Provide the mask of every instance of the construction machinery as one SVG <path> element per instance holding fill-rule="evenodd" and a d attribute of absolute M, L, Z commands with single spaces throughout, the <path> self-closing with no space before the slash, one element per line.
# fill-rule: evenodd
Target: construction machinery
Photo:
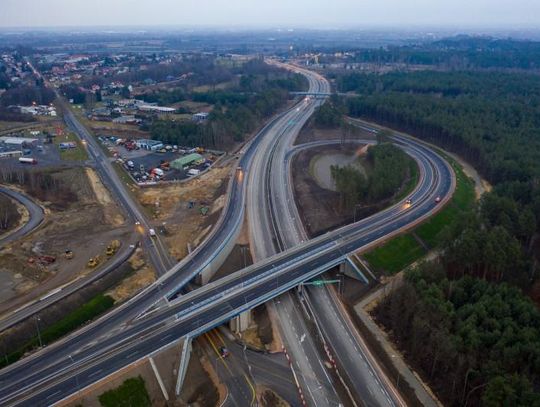
<path fill-rule="evenodd" d="M 88 267 L 93 268 L 97 266 L 100 262 L 100 257 L 98 254 L 97 256 L 90 258 L 87 264 Z"/>
<path fill-rule="evenodd" d="M 114 255 L 120 246 L 120 244 L 119 240 L 114 240 L 107 246 L 106 250 L 106 254 L 107 256 L 111 256 Z"/>

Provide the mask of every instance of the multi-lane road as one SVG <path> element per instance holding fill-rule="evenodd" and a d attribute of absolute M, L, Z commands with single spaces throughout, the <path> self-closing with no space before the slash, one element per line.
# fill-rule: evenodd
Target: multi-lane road
<path fill-rule="evenodd" d="M 116 331 L 111 331 L 108 338 L 95 339 L 95 344 L 90 343 L 86 348 L 54 358 L 46 358 L 39 363 L 42 357 L 39 353 L 26 361 L 27 367 L 22 363 L 0 372 L 0 404 L 18 403 L 38 405 L 50 403 L 74 392 L 79 387 L 86 386 L 103 377 L 187 335 L 198 335 L 244 311 L 271 299 L 343 261 L 344 257 L 357 250 L 369 247 L 431 215 L 438 205 L 434 200 L 438 195 L 445 200 L 452 193 L 455 183 L 452 170 L 442 158 L 427 147 L 406 139 L 398 138 L 396 142 L 403 143 L 405 150 L 418 161 L 421 171 L 420 184 L 410 196 L 413 203 L 409 208 L 402 202 L 369 218 L 326 234 L 271 257 L 240 272 L 216 281 L 182 297 L 163 308 Z"/>
<path fill-rule="evenodd" d="M 35 230 L 44 220 L 44 211 L 42 207 L 33 200 L 24 194 L 6 187 L 0 185 L 0 194 L 2 194 L 24 206 L 28 212 L 29 216 L 29 220 L 20 227 L 0 238 L 0 249 L 7 244 L 20 239 Z"/>
<path fill-rule="evenodd" d="M 250 173 L 251 163 L 258 146 L 273 127 L 284 120 L 294 124 L 294 113 L 301 113 L 303 102 L 272 120 L 245 149 L 229 189 L 229 201 L 223 213 L 222 220 L 214 232 L 194 254 L 169 270 L 156 283 L 115 311 L 62 341 L 0 371 L 0 404 L 46 405 L 55 402 L 137 360 L 188 335 L 197 335 L 254 306 L 269 300 L 340 262 L 350 253 L 374 244 L 429 216 L 436 209 L 435 196 L 446 198 L 454 189 L 453 173 L 445 161 L 427 147 L 404 138 L 396 139 L 410 155 L 418 161 L 422 174 L 418 188 L 410 195 L 414 205 L 407 208 L 401 203 L 365 220 L 304 243 L 269 258 L 232 276 L 226 277 L 181 297 L 140 319 L 132 320 L 166 294 L 173 294 L 209 263 L 243 215 L 246 192 L 245 187 L 246 172 Z"/>

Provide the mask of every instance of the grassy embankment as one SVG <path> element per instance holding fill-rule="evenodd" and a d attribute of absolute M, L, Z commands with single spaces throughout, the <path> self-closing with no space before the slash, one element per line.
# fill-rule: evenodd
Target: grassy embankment
<path fill-rule="evenodd" d="M 44 329 L 40 330 L 41 342 L 44 345 L 48 344 L 73 331 L 113 307 L 115 301 L 112 297 L 100 294 L 95 297 L 52 325 Z M 0 361 L 0 367 L 13 363 L 23 357 L 24 354 L 40 346 L 40 339 L 37 333 L 37 329 L 40 321 L 36 319 L 36 334 L 32 339 L 23 344 L 15 351 L 4 356 L 3 360 Z"/>
<path fill-rule="evenodd" d="M 72 142 L 76 143 L 76 147 L 74 148 L 62 150 L 59 149 L 61 158 L 64 160 L 75 161 L 84 161 L 88 159 L 88 156 L 85 148 L 82 144 L 80 140 L 73 134 L 69 132 L 65 132 L 62 136 L 55 137 L 54 140 L 55 145 L 59 148 L 59 143 Z"/>
<path fill-rule="evenodd" d="M 464 173 L 460 165 L 452 159 L 446 156 L 445 157 L 452 165 L 456 175 L 456 191 L 444 209 L 409 233 L 394 238 L 364 255 L 365 258 L 376 271 L 393 274 L 403 269 L 426 254 L 426 251 L 415 238 L 412 233 L 422 240 L 428 247 L 433 248 L 441 244 L 441 233 L 445 226 L 450 224 L 458 217 L 473 206 L 475 200 L 474 183 Z"/>
<path fill-rule="evenodd" d="M 124 381 L 123 384 L 116 388 L 105 392 L 99 396 L 99 402 L 104 407 L 147 407 L 151 406 L 151 401 L 145 385 L 144 379 L 140 376 L 134 378 L 130 378 Z"/>

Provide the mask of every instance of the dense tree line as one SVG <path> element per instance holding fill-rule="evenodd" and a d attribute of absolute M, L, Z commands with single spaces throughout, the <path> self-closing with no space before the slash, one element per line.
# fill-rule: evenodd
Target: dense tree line
<path fill-rule="evenodd" d="M 44 86 L 31 86 L 26 85 L 15 87 L 9 89 L 0 96 L 0 106 L 21 105 L 31 105 L 33 102 L 41 105 L 46 105 L 51 103 L 55 100 L 55 95 L 54 91 Z"/>
<path fill-rule="evenodd" d="M 326 128 L 339 127 L 342 123 L 342 113 L 338 107 L 333 103 L 328 101 L 317 108 L 314 114 L 313 119 L 315 124 L 319 127 Z"/>
<path fill-rule="evenodd" d="M 534 70 L 540 69 L 540 42 L 508 39 L 498 39 L 482 37 L 458 36 L 427 43 L 401 46 L 392 46 L 377 48 L 369 48 L 353 50 L 354 57 L 351 61 L 378 64 L 391 64 L 396 63 L 410 65 L 431 65 L 447 69 L 491 69 L 496 68 Z M 327 62 L 323 57 L 322 62 Z"/>
<path fill-rule="evenodd" d="M 189 146 L 199 146 L 227 150 L 237 142 L 243 141 L 247 135 L 255 130 L 261 124 L 263 120 L 276 112 L 278 108 L 286 103 L 289 98 L 288 92 L 292 90 L 304 90 L 306 85 L 305 80 L 294 74 L 268 65 L 258 59 L 245 64 L 240 68 L 231 69 L 231 72 L 240 72 L 239 84 L 226 90 L 219 90 L 204 92 L 195 92 L 188 95 L 191 100 L 214 105 L 213 109 L 206 123 L 200 124 L 167 120 L 157 120 L 153 122 L 150 129 L 152 137 L 173 144 Z"/>
<path fill-rule="evenodd" d="M 415 366 L 428 379 L 443 401 L 452 406 L 474 405 L 495 406 L 540 406 L 540 394 L 536 391 L 540 370 L 540 313 L 531 301 L 522 295 L 518 289 L 506 284 L 495 284 L 467 276 L 459 279 L 448 280 L 440 266 L 429 264 L 407 273 L 404 284 L 382 300 L 374 312 L 375 317 L 385 326 Z"/>
<path fill-rule="evenodd" d="M 19 168 L 6 168 L 0 169 L 0 183 L 21 185 L 30 195 L 42 201 L 51 203 L 51 208 L 62 209 L 67 208 L 73 202 L 77 202 L 77 196 L 70 186 L 60 179 L 54 176 L 52 172 L 48 172 L 36 170 L 31 170 Z"/>
<path fill-rule="evenodd" d="M 20 216 L 16 206 L 13 201 L 4 195 L 0 195 L 0 234 L 7 230 L 11 229 L 15 225 L 19 222 Z"/>
<path fill-rule="evenodd" d="M 202 124 L 197 124 L 190 122 L 182 122 L 167 120 L 155 120 L 150 129 L 152 137 L 170 143 L 186 146 L 201 146 L 226 150 L 233 146 L 235 142 L 243 141 L 247 134 L 255 130 L 262 120 L 272 114 L 288 100 L 288 93 L 280 89 L 270 89 L 254 95 L 239 95 L 232 92 L 221 92 L 202 94 L 200 98 L 193 98 L 197 100 L 216 103 L 206 123 Z"/>
<path fill-rule="evenodd" d="M 154 92 L 145 93 L 134 98 L 140 99 L 146 102 L 151 103 L 156 103 L 159 105 L 170 105 L 182 101 L 186 99 L 186 93 L 184 89 L 180 88 L 173 88 L 173 89 Z"/>
<path fill-rule="evenodd" d="M 374 203 L 388 198 L 394 195 L 406 179 L 410 174 L 411 166 L 411 160 L 402 150 L 390 143 L 384 143 L 373 146 L 368 149 L 367 156 L 365 161 L 368 173 L 368 177 L 366 177 L 357 169 L 350 165 L 342 167 L 336 166 L 331 166 L 331 175 L 336 184 L 336 189 L 341 194 L 344 205 L 349 208 L 359 203 L 367 204 Z"/>
<path fill-rule="evenodd" d="M 474 165 L 477 170 L 496 186 L 493 192 L 497 197 L 486 198 L 481 205 L 492 214 L 485 218 L 492 224 L 499 223 L 526 248 L 530 241 L 530 230 L 527 234 L 529 241 L 523 241 L 525 222 L 530 229 L 540 230 L 540 188 L 537 181 L 540 176 L 540 76 L 521 74 L 466 72 L 420 72 L 411 74 L 365 75 L 354 75 L 343 78 L 340 83 L 343 88 L 358 90 L 360 97 L 347 99 L 347 106 L 350 114 L 371 119 L 408 132 L 458 154 Z M 526 214 L 526 218 L 517 219 L 515 213 Z"/>
<path fill-rule="evenodd" d="M 391 332 L 414 365 L 428 378 L 439 396 L 451 405 L 521 406 L 540 405 L 540 396 L 537 392 L 540 366 L 540 318 L 536 309 L 526 296 L 537 279 L 536 272 L 537 254 L 535 250 L 540 223 L 540 190 L 538 183 L 540 172 L 540 78 L 532 75 L 491 72 L 424 72 L 379 75 L 348 75 L 337 80 L 340 89 L 359 92 L 359 97 L 345 101 L 349 114 L 368 118 L 411 133 L 461 155 L 494 184 L 493 190 L 483 196 L 476 208 L 468 213 L 462 213 L 443 233 L 442 255 L 439 266 L 430 265 L 409 274 L 404 285 L 385 299 L 376 312 L 377 317 Z"/>

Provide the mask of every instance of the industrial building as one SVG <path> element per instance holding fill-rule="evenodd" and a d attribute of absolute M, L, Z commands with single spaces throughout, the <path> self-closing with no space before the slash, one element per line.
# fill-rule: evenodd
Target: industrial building
<path fill-rule="evenodd" d="M 151 151 L 156 151 L 164 147 L 162 142 L 157 140 L 143 139 L 141 139 L 136 141 L 136 145 L 137 147 Z"/>
<path fill-rule="evenodd" d="M 183 169 L 189 165 L 203 163 L 205 160 L 203 156 L 199 154 L 195 153 L 193 153 L 180 158 L 179 158 L 175 160 L 170 163 L 171 167 L 175 168 L 176 169 Z"/>
<path fill-rule="evenodd" d="M 159 114 L 167 114 L 175 113 L 176 109 L 174 108 L 158 106 L 150 105 L 138 105 L 138 108 L 140 111 L 151 112 Z"/>
<path fill-rule="evenodd" d="M 0 142 L 8 146 L 17 147 L 29 147 L 36 146 L 39 140 L 35 138 L 31 138 L 15 137 L 3 136 L 5 137 L 0 137 Z"/>

